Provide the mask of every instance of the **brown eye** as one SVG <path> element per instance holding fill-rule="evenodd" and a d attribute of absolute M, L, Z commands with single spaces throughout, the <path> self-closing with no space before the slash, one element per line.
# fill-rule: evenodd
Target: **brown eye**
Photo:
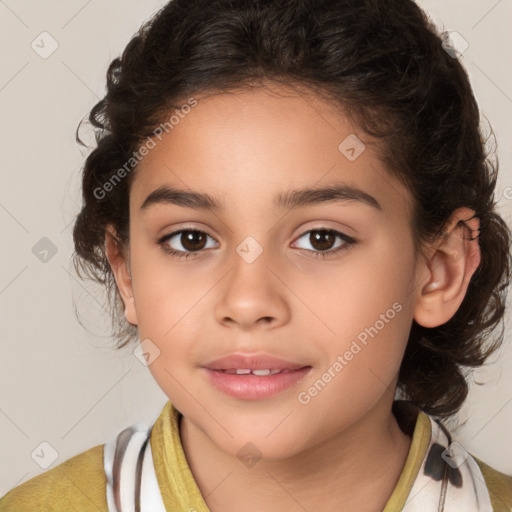
<path fill-rule="evenodd" d="M 314 255 L 314 257 L 324 257 L 334 255 L 343 250 L 346 250 L 357 243 L 355 239 L 339 231 L 330 229 L 315 229 L 306 232 L 296 240 L 306 239 L 311 248 L 305 247 L 301 247 Z M 341 243 L 336 244 L 336 239 L 340 239 Z"/>
<path fill-rule="evenodd" d="M 166 253 L 179 258 L 183 257 L 187 258 L 195 253 L 199 254 L 205 250 L 212 247 L 207 245 L 209 239 L 215 240 L 208 233 L 194 229 L 183 229 L 164 236 L 158 240 L 158 243 Z M 336 230 L 328 229 L 314 229 L 306 232 L 297 239 L 299 240 L 308 236 L 308 242 L 312 248 L 304 248 L 308 253 L 312 253 L 314 257 L 322 257 L 333 256 L 339 252 L 357 244 L 355 239 Z M 336 239 L 340 239 L 342 242 L 336 245 Z"/>
<path fill-rule="evenodd" d="M 201 251 L 207 248 L 207 239 L 212 237 L 203 231 L 190 229 L 188 230 L 182 230 L 174 232 L 161 238 L 158 242 L 166 252 L 173 254 L 178 254 L 186 256 L 192 253 Z"/>
<path fill-rule="evenodd" d="M 195 251 L 203 249 L 206 241 L 206 237 L 204 233 L 197 231 L 181 231 L 180 241 L 182 245 L 186 250 Z"/>
<path fill-rule="evenodd" d="M 334 243 L 335 243 L 336 237 L 333 232 L 328 231 L 324 230 L 314 230 L 310 232 L 309 241 L 314 248 L 318 250 L 323 251 L 331 249 Z"/>

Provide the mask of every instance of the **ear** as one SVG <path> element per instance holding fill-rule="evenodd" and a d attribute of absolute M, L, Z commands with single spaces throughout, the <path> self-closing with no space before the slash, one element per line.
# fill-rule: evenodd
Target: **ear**
<path fill-rule="evenodd" d="M 470 280 L 482 260 L 478 238 L 480 227 L 480 223 L 473 210 L 464 207 L 456 210 L 449 219 L 442 235 L 436 241 L 431 248 L 430 257 L 423 265 L 421 272 L 425 275 L 422 279 L 421 290 L 414 307 L 414 318 L 417 323 L 428 328 L 439 326 L 449 321 L 456 312 L 464 299 Z"/>
<path fill-rule="evenodd" d="M 137 320 L 134 300 L 132 283 L 130 267 L 128 259 L 122 249 L 115 230 L 111 224 L 106 227 L 105 238 L 105 252 L 115 278 L 117 285 L 125 307 L 125 316 L 128 322 L 133 325 L 137 325 Z"/>

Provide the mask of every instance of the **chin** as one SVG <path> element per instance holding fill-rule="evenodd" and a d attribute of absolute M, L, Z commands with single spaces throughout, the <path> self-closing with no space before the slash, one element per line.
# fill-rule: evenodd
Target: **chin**
<path fill-rule="evenodd" d="M 253 436 L 247 430 L 239 433 L 231 431 L 233 438 L 211 439 L 212 442 L 220 449 L 231 456 L 237 458 L 248 467 L 256 465 L 258 461 L 274 461 L 283 460 L 292 457 L 300 452 L 304 447 L 298 442 L 301 440 L 291 437 L 284 428 L 281 435 L 275 433 L 267 437 L 267 432 L 255 431 Z"/>

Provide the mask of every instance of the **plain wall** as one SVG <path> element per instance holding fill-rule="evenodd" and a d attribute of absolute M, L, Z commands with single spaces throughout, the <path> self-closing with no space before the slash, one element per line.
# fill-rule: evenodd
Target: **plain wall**
<path fill-rule="evenodd" d="M 79 177 L 86 153 L 75 143 L 75 127 L 104 93 L 106 68 L 112 59 L 119 55 L 135 31 L 165 2 L 155 0 L 58 1 L 0 1 L 0 33 L 2 56 L 0 71 L 1 152 L 0 223 L 1 242 L 0 301 L 2 340 L 0 403 L 0 494 L 45 471 L 30 455 L 45 440 L 59 453 L 51 468 L 86 449 L 101 444 L 128 425 L 140 421 L 155 421 L 167 399 L 148 371 L 132 353 L 132 348 L 115 352 L 108 337 L 109 319 L 101 293 L 78 280 L 71 267 L 73 220 L 80 204 Z M 503 216 L 510 221 L 512 193 L 504 193 L 511 184 L 512 84 L 511 32 L 512 5 L 510 1 L 425 0 L 420 3 L 443 29 L 460 33 L 469 45 L 462 57 L 484 116 L 493 126 L 498 142 L 498 153 L 501 164 L 497 195 Z M 486 385 L 472 385 L 469 399 L 457 419 L 464 424 L 455 436 L 467 449 L 496 468 L 512 474 L 512 351 L 508 324 L 505 346 L 491 365 L 474 373 L 474 380 Z M 59 43 L 56 52 L 44 60 L 30 45 L 45 30 Z M 44 263 L 32 252 L 37 243 L 56 253 Z M 76 301 L 88 330 L 79 325 L 73 309 Z"/>

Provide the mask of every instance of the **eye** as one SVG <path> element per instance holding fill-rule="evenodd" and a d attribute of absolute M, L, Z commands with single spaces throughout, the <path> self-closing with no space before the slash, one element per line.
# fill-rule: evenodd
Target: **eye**
<path fill-rule="evenodd" d="M 336 254 L 343 250 L 346 250 L 357 243 L 355 239 L 339 231 L 325 228 L 317 228 L 306 232 L 297 239 L 298 240 L 309 235 L 306 239 L 309 244 L 313 247 L 313 250 L 306 248 L 307 252 L 313 252 L 314 256 L 323 258 L 327 256 L 331 256 Z M 334 248 L 331 247 L 337 238 L 343 240 L 339 245 Z"/>
<path fill-rule="evenodd" d="M 204 245 L 208 237 L 214 239 L 204 231 L 193 229 L 183 229 L 164 236 L 158 240 L 158 243 L 166 253 L 175 256 L 188 258 L 193 252 L 199 252 L 209 247 Z"/>
<path fill-rule="evenodd" d="M 160 238 L 158 242 L 166 254 L 180 258 L 187 258 L 195 253 L 199 253 L 211 247 L 207 247 L 207 238 L 214 239 L 209 234 L 203 231 L 195 229 L 183 229 L 171 233 Z M 313 248 L 301 248 L 315 255 L 313 256 L 323 258 L 327 256 L 332 256 L 343 250 L 346 250 L 357 243 L 355 239 L 343 233 L 336 230 L 324 228 L 319 228 L 305 232 L 297 240 L 304 238 L 308 235 L 307 241 Z M 337 238 L 342 242 L 333 248 L 333 244 Z"/>

